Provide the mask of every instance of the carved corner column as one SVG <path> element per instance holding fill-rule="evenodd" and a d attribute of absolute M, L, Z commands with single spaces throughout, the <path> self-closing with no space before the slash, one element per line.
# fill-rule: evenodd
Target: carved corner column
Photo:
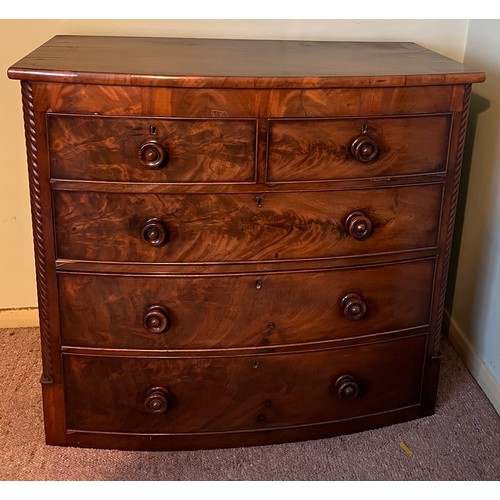
<path fill-rule="evenodd" d="M 453 178 L 450 183 L 451 189 L 450 201 L 451 215 L 447 227 L 446 240 L 443 258 L 443 270 L 437 310 L 437 319 L 436 334 L 434 339 L 433 356 L 440 356 L 442 336 L 442 327 L 447 285 L 450 259 L 451 255 L 458 199 L 459 195 L 460 180 L 463 160 L 468 118 L 471 96 L 472 84 L 467 84 L 464 89 L 463 104 L 460 119 L 455 163 L 453 173 Z"/>
<path fill-rule="evenodd" d="M 41 343 L 42 365 L 42 383 L 53 383 L 53 367 L 51 351 L 49 320 L 46 253 L 43 233 L 40 176 L 38 158 L 32 84 L 28 81 L 22 81 L 21 85 L 26 144 L 32 218 L 36 275 Z"/>

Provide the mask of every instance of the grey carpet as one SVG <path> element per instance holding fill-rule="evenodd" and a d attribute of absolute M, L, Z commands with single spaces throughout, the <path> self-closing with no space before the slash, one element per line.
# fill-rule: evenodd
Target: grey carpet
<path fill-rule="evenodd" d="M 443 344 L 444 355 L 436 414 L 430 417 L 381 429 L 328 439 L 263 447 L 177 452 L 135 452 L 54 447 L 44 444 L 39 378 L 40 372 L 38 329 L 0 329 L 0 480 L 78 480 L 124 481 L 128 480 L 197 481 L 331 481 L 348 480 L 352 481 L 461 480 L 499 481 L 500 477 L 500 418 L 448 343 Z M 399 442 L 404 442 L 414 453 L 410 456 L 401 449 Z"/>

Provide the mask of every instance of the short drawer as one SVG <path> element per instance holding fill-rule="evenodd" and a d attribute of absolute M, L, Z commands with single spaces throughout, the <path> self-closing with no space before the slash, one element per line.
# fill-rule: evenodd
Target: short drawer
<path fill-rule="evenodd" d="M 52 178 L 111 181 L 179 183 L 256 182 L 256 119 L 183 119 L 114 117 L 48 114 L 49 151 Z"/>
<path fill-rule="evenodd" d="M 77 430 L 147 433 L 214 432 L 274 428 L 334 421 L 387 411 L 419 404 L 426 335 L 387 342 L 332 350 L 244 356 L 184 358 L 163 357 L 139 358 L 111 356 L 63 355 L 65 387 L 66 420 L 68 429 Z"/>
<path fill-rule="evenodd" d="M 309 181 L 396 176 L 441 172 L 446 171 L 451 115 L 375 118 L 269 120 L 269 136 L 267 182 Z"/>
<path fill-rule="evenodd" d="M 167 195 L 64 191 L 54 191 L 54 200 L 57 258 L 100 261 L 182 263 L 195 262 L 225 262 L 294 260 L 389 252 L 435 246 L 437 242 L 442 184 L 405 187 L 346 191 L 251 194 L 209 194 Z"/>
<path fill-rule="evenodd" d="M 155 277 L 62 274 L 58 276 L 62 339 L 64 345 L 73 346 L 142 349 L 172 349 L 231 348 L 281 345 L 347 338 L 428 325 L 434 270 L 434 258 L 420 261 L 324 271 L 271 273 L 262 275 L 184 277 Z"/>

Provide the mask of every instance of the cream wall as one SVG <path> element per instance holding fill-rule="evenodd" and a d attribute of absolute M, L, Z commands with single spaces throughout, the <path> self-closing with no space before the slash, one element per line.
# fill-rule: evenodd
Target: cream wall
<path fill-rule="evenodd" d="M 500 20 L 471 20 L 465 55 L 465 63 L 487 73 L 486 83 L 474 86 L 471 104 L 470 121 L 463 172 L 468 177 L 467 192 L 462 194 L 463 223 L 457 269 L 453 301 L 448 307 L 452 307 L 452 321 L 450 333 L 452 340 L 471 371 L 500 413 L 500 195 Z"/>
<path fill-rule="evenodd" d="M 57 34 L 90 34 L 113 35 L 191 37 L 355 40 L 382 40 L 413 41 L 457 60 L 463 59 L 468 27 L 468 20 L 151 20 L 0 20 L 0 57 L 2 70 L 0 78 L 0 93 L 2 105 L 0 128 L 0 324 L 2 327 L 2 310 L 36 307 L 36 297 L 27 175 L 19 82 L 8 80 L 6 76 L 7 68 L 46 40 Z M 15 327 L 16 315 L 10 324 Z"/>

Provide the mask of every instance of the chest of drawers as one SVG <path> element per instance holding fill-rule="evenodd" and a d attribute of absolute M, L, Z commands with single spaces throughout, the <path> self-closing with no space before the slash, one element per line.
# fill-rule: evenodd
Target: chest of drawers
<path fill-rule="evenodd" d="M 42 381 L 46 437 L 48 444 L 133 449 L 184 449 L 254 445 L 318 438 L 383 426 L 433 413 L 440 364 L 440 332 L 471 85 L 484 80 L 484 75 L 411 43 L 298 42 L 57 36 L 9 69 L 9 77 L 21 80 L 31 194 L 43 368 Z"/>

